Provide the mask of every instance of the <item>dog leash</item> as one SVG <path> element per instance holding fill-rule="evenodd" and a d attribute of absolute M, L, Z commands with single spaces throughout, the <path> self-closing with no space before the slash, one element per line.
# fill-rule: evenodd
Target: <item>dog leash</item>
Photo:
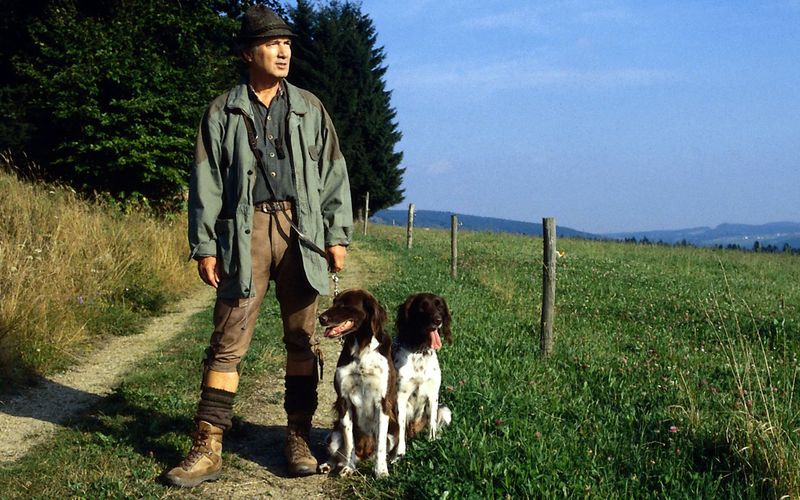
<path fill-rule="evenodd" d="M 248 136 L 248 141 L 251 149 L 257 161 L 257 165 L 266 179 L 268 178 L 261 153 L 257 146 L 257 135 L 250 117 L 242 110 L 241 112 Z M 301 243 L 305 244 L 307 247 L 324 258 L 330 264 L 328 254 L 313 241 L 302 232 L 292 219 L 293 218 L 282 210 L 278 210 L 283 213 L 290 226 L 296 233 Z M 322 353 L 318 350 L 316 353 L 319 367 L 319 380 L 322 380 L 324 364 Z M 332 278 L 334 285 L 334 297 L 338 296 L 340 292 L 339 287 L 339 278 L 337 273 L 333 271 Z M 275 146 L 280 159 L 283 157 L 282 140 Z M 268 180 L 266 184 L 274 199 L 275 197 L 272 187 Z"/>
<path fill-rule="evenodd" d="M 257 165 L 266 179 L 268 178 L 261 153 L 257 146 L 257 135 L 250 117 L 242 111 L 243 119 L 248 136 L 248 141 L 251 149 L 257 161 Z M 304 234 L 290 216 L 282 211 L 290 226 L 296 233 L 300 241 L 313 251 L 320 255 L 328 262 L 329 255 L 312 240 Z M 339 288 L 339 279 L 338 275 L 335 271 L 332 275 L 334 286 L 334 297 L 340 293 Z M 279 157 L 283 157 L 282 144 L 277 144 L 276 147 Z M 266 185 L 274 199 L 275 195 L 270 184 L 267 180 Z"/>

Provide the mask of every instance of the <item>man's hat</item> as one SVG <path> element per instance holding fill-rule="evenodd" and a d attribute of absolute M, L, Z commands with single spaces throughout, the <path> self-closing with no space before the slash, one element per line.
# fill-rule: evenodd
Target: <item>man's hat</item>
<path fill-rule="evenodd" d="M 290 37 L 295 36 L 286 22 L 281 19 L 274 11 L 262 5 L 255 5 L 248 9 L 244 15 L 241 26 L 238 40 L 240 43 L 250 41 L 261 38 L 281 36 Z"/>

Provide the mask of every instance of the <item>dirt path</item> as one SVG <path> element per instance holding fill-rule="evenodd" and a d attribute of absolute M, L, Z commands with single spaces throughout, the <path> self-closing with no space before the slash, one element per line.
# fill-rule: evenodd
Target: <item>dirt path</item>
<path fill-rule="evenodd" d="M 42 384 L 23 396 L 0 402 L 0 434 L 4 436 L 4 445 L 0 450 L 0 464 L 12 461 L 22 456 L 33 446 L 60 429 L 79 413 L 110 393 L 123 379 L 136 362 L 158 349 L 181 330 L 192 315 L 212 305 L 214 291 L 209 288 L 175 305 L 171 312 L 154 320 L 143 335 L 113 338 L 106 347 L 90 356 L 85 363 L 66 372 L 44 380 Z M 287 478 L 283 455 L 283 444 L 285 433 L 285 414 L 283 408 L 283 370 L 261 375 L 260 379 L 252 381 L 251 390 L 237 398 L 235 413 L 241 420 L 225 438 L 225 473 L 220 480 L 188 490 L 168 489 L 165 494 L 170 497 L 189 498 L 334 498 L 336 489 L 332 479 L 319 475 L 302 478 Z M 324 376 L 319 386 L 319 407 L 313 422 L 312 438 L 315 455 L 321 459 L 325 456 L 323 441 L 332 422 L 332 408 L 334 397 L 332 382 L 340 347 L 338 343 L 322 339 L 321 345 L 325 358 Z M 346 270 L 340 274 L 340 288 L 369 287 L 379 275 L 385 276 L 389 264 L 359 249 L 357 242 L 351 246 Z M 330 298 L 323 297 L 320 309 L 329 306 Z"/>
<path fill-rule="evenodd" d="M 34 445 L 42 441 L 67 423 L 79 412 L 86 409 L 111 392 L 138 361 L 150 353 L 154 352 L 180 331 L 191 316 L 209 306 L 214 296 L 210 287 L 172 306 L 170 312 L 153 320 L 144 333 L 126 337 L 112 337 L 104 348 L 93 353 L 82 364 L 64 372 L 45 379 L 32 390 L 20 396 L 0 402 L 0 435 L 4 435 L 4 443 L 0 450 L 0 464 L 12 461 L 23 455 Z"/>

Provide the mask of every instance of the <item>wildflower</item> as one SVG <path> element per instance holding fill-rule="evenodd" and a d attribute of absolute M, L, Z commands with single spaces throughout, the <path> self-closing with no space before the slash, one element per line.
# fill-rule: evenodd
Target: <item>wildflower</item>
<path fill-rule="evenodd" d="M 83 305 L 84 303 L 84 298 L 82 296 L 78 296 L 77 299 L 78 304 Z"/>
<path fill-rule="evenodd" d="M 536 431 L 534 434 L 535 439 L 541 439 L 542 435 L 543 434 L 539 431 Z"/>
<path fill-rule="evenodd" d="M 679 430 L 677 426 L 673 425 L 671 427 L 670 425 L 669 432 L 670 434 L 674 434 L 678 433 Z"/>
<path fill-rule="evenodd" d="M 503 420 L 499 418 L 497 419 L 495 419 L 494 423 L 496 427 L 500 427 L 503 423 Z"/>

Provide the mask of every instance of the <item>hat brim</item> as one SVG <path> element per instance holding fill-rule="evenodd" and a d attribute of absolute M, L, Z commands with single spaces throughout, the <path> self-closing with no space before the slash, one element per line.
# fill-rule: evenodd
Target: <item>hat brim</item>
<path fill-rule="evenodd" d="M 239 36 L 238 41 L 252 41 L 260 39 L 284 37 L 294 38 L 298 36 L 292 32 L 288 29 L 270 29 L 272 30 L 267 30 L 261 33 L 251 34 L 243 36 Z"/>

